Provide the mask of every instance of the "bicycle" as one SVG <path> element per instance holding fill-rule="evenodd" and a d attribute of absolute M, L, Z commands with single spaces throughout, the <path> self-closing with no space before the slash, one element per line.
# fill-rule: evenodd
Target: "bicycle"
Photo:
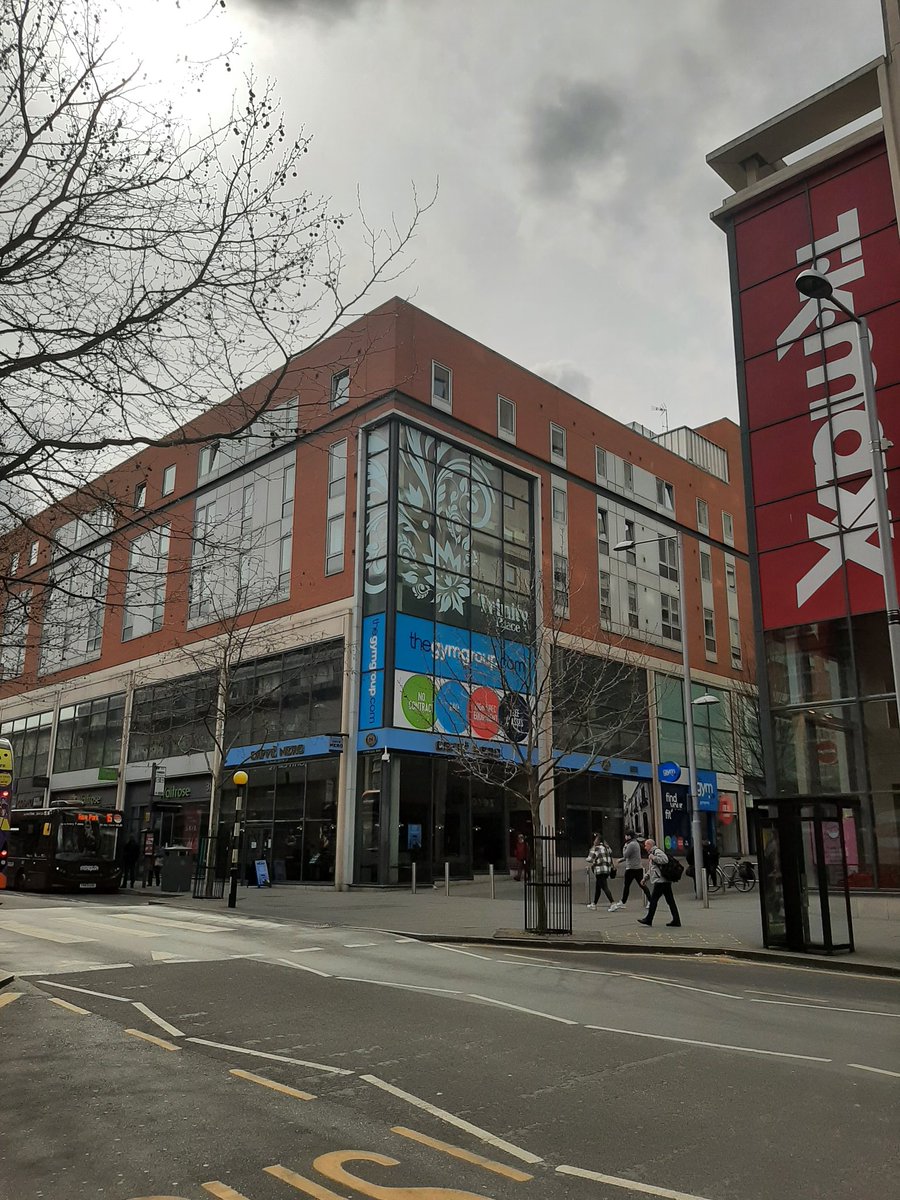
<path fill-rule="evenodd" d="M 756 875 L 752 862 L 746 860 L 742 861 L 735 860 L 726 868 L 720 865 L 716 868 L 714 882 L 708 882 L 708 892 L 712 894 L 732 888 L 742 893 L 746 893 L 754 889 L 756 884 Z"/>

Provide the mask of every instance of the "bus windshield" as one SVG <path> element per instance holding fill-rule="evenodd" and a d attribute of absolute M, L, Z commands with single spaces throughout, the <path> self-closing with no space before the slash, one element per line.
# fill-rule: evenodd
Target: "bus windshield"
<path fill-rule="evenodd" d="M 61 855 L 90 856 L 112 861 L 115 857 L 118 827 L 99 824 L 91 821 L 79 821 L 74 817 L 60 821 L 57 838 L 57 852 Z"/>

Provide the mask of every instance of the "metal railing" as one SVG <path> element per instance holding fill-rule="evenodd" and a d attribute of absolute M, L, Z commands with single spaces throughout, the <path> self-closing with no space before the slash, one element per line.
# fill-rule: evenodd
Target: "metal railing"
<path fill-rule="evenodd" d="M 567 836 L 548 828 L 542 828 L 528 837 L 529 855 L 524 886 L 525 904 L 525 932 L 572 935 L 572 875 L 570 846 Z"/>

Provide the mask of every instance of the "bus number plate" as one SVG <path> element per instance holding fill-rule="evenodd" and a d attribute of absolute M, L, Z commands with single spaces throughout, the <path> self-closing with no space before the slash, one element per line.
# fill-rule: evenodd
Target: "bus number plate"
<path fill-rule="evenodd" d="M 93 889 L 97 886 L 95 882 L 83 882 L 78 885 L 82 889 Z"/>

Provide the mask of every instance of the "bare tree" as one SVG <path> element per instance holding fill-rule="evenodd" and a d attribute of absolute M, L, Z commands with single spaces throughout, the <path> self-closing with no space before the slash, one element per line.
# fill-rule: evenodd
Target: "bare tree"
<path fill-rule="evenodd" d="M 0 534 L 30 522 L 35 512 L 90 480 L 128 449 L 204 440 L 210 431 L 188 423 L 215 403 L 226 402 L 226 427 L 236 434 L 249 426 L 273 399 L 293 356 L 336 329 L 376 280 L 390 276 L 420 217 L 417 201 L 410 224 L 379 232 L 361 222 L 369 257 L 364 280 L 348 288 L 342 282 L 344 262 L 337 238 L 346 218 L 298 184 L 311 138 L 287 127 L 272 87 L 247 77 L 222 115 L 207 117 L 203 129 L 184 114 L 205 95 L 214 108 L 214 72 L 231 72 L 231 60 L 218 58 L 185 71 L 181 94 L 147 80 L 139 64 L 122 64 L 109 6 L 90 0 L 0 0 Z M 264 385 L 246 389 L 265 374 Z"/>

